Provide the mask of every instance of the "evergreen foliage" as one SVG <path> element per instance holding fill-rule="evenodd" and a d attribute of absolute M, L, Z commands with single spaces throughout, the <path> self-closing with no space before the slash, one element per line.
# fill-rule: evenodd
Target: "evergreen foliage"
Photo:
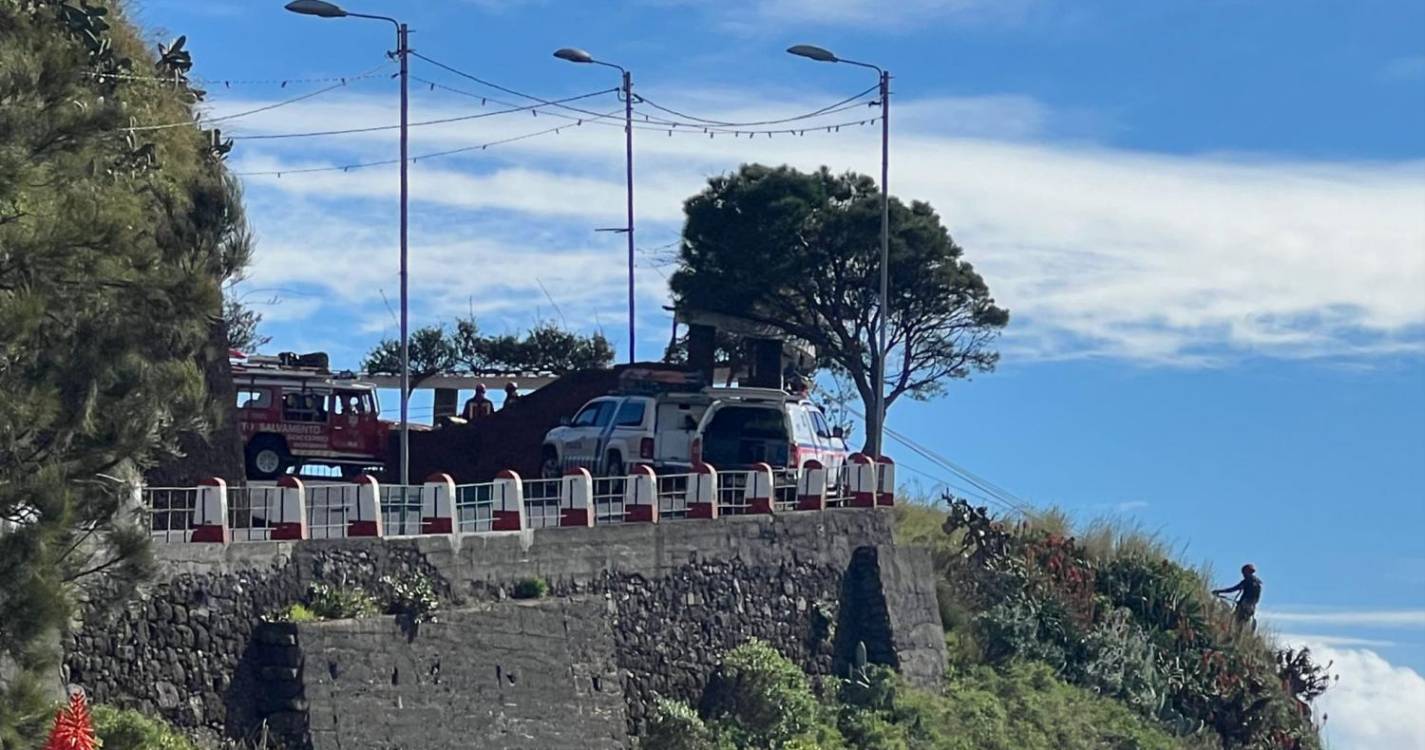
<path fill-rule="evenodd" d="M 409 352 L 412 387 L 428 377 L 439 373 L 496 374 L 528 372 L 557 375 L 584 369 L 606 369 L 613 363 L 614 351 L 608 340 L 600 333 L 585 336 L 565 329 L 551 322 L 541 322 L 523 336 L 482 334 L 473 318 L 457 318 L 453 330 L 442 326 L 426 326 L 410 333 Z M 384 339 L 367 355 L 362 368 L 368 373 L 398 374 L 401 370 L 400 340 Z"/>
<path fill-rule="evenodd" d="M 834 175 L 824 168 L 808 174 L 791 168 L 749 164 L 732 174 L 710 178 L 707 188 L 685 201 L 686 220 L 677 268 L 669 283 L 677 305 L 745 317 L 814 345 L 823 366 L 851 381 L 869 416 L 874 416 L 874 372 L 883 368 L 887 409 L 899 398 L 926 399 L 937 395 L 948 381 L 993 369 L 999 358 L 992 346 L 1010 313 L 996 304 L 985 281 L 967 260 L 930 205 L 916 200 L 907 205 L 892 196 L 889 207 L 889 307 L 885 310 L 879 301 L 881 193 L 870 177 L 853 173 Z M 888 359 L 883 364 L 875 346 L 882 314 L 888 315 Z"/>
<path fill-rule="evenodd" d="M 0 4 L 0 394 L 0 612 L 0 674 L 0 748 L 29 746 L 47 717 L 46 683 L 54 683 L 57 639 L 68 617 L 75 588 L 100 569 L 122 580 L 134 580 L 146 573 L 146 535 L 124 509 L 130 499 L 109 476 L 127 480 L 175 451 L 180 434 L 202 432 L 219 406 L 207 400 L 199 360 L 220 312 L 220 284 L 247 260 L 240 202 L 220 160 L 230 144 L 191 125 L 194 103 L 203 95 L 185 84 L 190 61 L 181 39 L 152 55 L 118 6 L 107 2 L 84 4 L 54 0 L 2 0 Z M 127 72 L 168 78 L 162 82 L 113 77 Z M 131 125 L 172 123 L 182 126 L 125 132 Z"/>
<path fill-rule="evenodd" d="M 160 719 L 153 718 L 131 709 L 121 709 L 104 705 L 99 705 L 94 708 L 93 714 L 96 731 L 102 743 L 103 750 L 196 750 L 196 746 L 188 738 Z"/>

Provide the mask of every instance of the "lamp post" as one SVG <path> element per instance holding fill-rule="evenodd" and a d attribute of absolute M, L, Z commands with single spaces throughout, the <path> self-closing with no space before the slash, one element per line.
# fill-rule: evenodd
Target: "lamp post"
<path fill-rule="evenodd" d="M 881 245 L 879 303 L 879 329 L 874 346 L 876 356 L 874 377 L 875 399 L 874 409 L 875 424 L 868 432 L 868 448 L 874 457 L 882 454 L 884 424 L 886 415 L 884 385 L 884 373 L 888 352 L 887 323 L 889 316 L 888 282 L 889 274 L 889 215 L 888 162 L 890 73 L 876 65 L 839 58 L 829 50 L 811 45 L 795 45 L 786 50 L 791 54 L 822 62 L 842 63 L 872 69 L 878 72 L 882 128 L 881 159 Z"/>
<path fill-rule="evenodd" d="M 401 417 L 400 434 L 400 484 L 409 485 L 409 406 L 410 376 L 409 370 L 407 205 L 408 207 L 408 60 L 409 50 L 407 25 L 389 17 L 349 12 L 332 3 L 321 0 L 293 0 L 284 7 L 291 12 L 325 18 L 360 18 L 387 21 L 395 25 L 397 36 L 396 53 L 399 57 L 400 73 L 400 202 L 399 214 L 400 282 L 401 395 L 400 402 Z"/>
<path fill-rule="evenodd" d="M 632 105 L 632 85 L 630 72 L 621 66 L 593 58 L 591 54 L 579 48 L 561 48 L 553 53 L 556 58 L 576 63 L 601 65 L 621 71 L 621 88 L 625 106 L 627 210 L 627 223 L 626 227 L 628 262 L 628 315 L 629 341 L 628 362 L 635 362 L 635 266 L 633 152 Z"/>

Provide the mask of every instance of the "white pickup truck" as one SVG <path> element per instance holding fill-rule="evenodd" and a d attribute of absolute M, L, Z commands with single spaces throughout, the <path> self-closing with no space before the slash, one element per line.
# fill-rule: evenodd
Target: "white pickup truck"
<path fill-rule="evenodd" d="M 743 468 L 762 461 L 776 467 L 800 467 L 812 459 L 831 469 L 844 463 L 848 450 L 839 430 L 831 429 L 821 409 L 808 399 L 772 389 L 736 388 L 710 388 L 699 391 L 655 395 L 611 395 L 590 400 L 571 420 L 547 433 L 542 448 L 542 475 L 554 478 L 570 467 L 582 467 L 600 476 L 621 476 L 633 465 L 646 464 L 660 471 L 685 471 L 701 460 L 721 469 Z"/>

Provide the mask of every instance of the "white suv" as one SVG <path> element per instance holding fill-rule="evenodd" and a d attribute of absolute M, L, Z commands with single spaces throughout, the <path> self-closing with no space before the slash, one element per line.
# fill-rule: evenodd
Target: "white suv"
<path fill-rule="evenodd" d="M 622 476 L 634 464 L 645 464 L 659 468 L 670 466 L 686 467 L 690 465 L 690 444 L 700 419 L 710 403 L 707 396 L 699 392 L 658 395 L 611 395 L 590 400 L 572 419 L 546 433 L 542 449 L 541 472 L 544 477 L 555 477 L 572 467 L 582 467 L 600 476 Z"/>
<path fill-rule="evenodd" d="M 715 399 L 702 417 L 690 455 L 696 461 L 702 461 L 720 469 L 742 469 L 757 463 L 766 463 L 776 468 L 801 468 L 813 459 L 834 473 L 845 463 L 848 451 L 840 429 L 831 427 L 820 407 L 806 398 L 771 389 L 730 388 L 707 391 Z"/>

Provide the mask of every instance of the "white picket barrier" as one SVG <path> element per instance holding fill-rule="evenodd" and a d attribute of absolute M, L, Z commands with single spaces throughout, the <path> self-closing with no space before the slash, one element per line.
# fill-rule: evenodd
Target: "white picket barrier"
<path fill-rule="evenodd" d="M 656 473 L 649 467 L 640 465 L 634 467 L 625 484 L 624 507 L 624 521 L 631 523 L 659 523 L 659 503 Z"/>
<path fill-rule="evenodd" d="M 593 481 L 589 472 L 583 468 L 573 468 L 566 471 L 561 481 L 561 507 L 558 525 L 566 527 L 591 527 L 595 525 L 595 508 L 593 492 Z"/>
<path fill-rule="evenodd" d="M 449 534 L 454 532 L 454 512 L 456 491 L 453 479 L 448 474 L 439 473 L 428 476 L 421 489 L 420 534 Z"/>

